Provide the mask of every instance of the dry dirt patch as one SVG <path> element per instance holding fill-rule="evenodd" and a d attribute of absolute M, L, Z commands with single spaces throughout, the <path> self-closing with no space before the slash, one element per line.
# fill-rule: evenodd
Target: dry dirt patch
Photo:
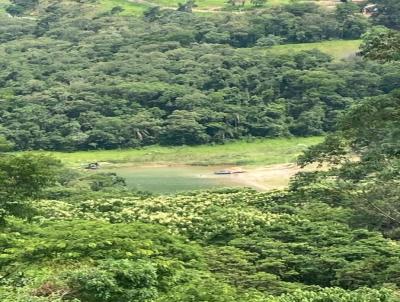
<path fill-rule="evenodd" d="M 311 171 L 317 169 L 314 167 L 309 167 L 305 169 L 301 168 L 295 164 L 278 164 L 264 167 L 250 168 L 246 169 L 246 173 L 234 175 L 234 181 L 245 186 L 252 187 L 259 190 L 265 191 L 277 189 L 281 189 L 286 188 L 291 178 L 297 173 L 301 171 Z"/>

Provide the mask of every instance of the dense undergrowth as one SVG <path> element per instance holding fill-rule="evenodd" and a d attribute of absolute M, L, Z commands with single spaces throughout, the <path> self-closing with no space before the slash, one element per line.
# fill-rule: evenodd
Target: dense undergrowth
<path fill-rule="evenodd" d="M 173 196 L 157 196 L 126 192 L 122 182 L 103 175 L 80 181 L 72 192 L 61 194 L 59 188 L 53 186 L 42 193 L 42 199 L 30 204 L 30 223 L 10 217 L 2 229 L 0 266 L 2 270 L 0 293 L 2 301 L 227 301 L 310 301 L 389 301 L 399 301 L 394 290 L 399 284 L 400 245 L 395 241 L 383 237 L 378 228 L 374 231 L 365 228 L 369 222 L 359 222 L 359 211 L 348 206 L 330 204 L 331 200 L 345 201 L 348 190 L 337 196 L 334 186 L 325 190 L 324 200 L 313 196 L 313 192 L 322 190 L 320 185 L 301 190 L 293 188 L 302 184 L 301 180 L 294 181 L 290 191 L 262 193 L 251 190 L 229 189 L 183 193 Z M 89 184 L 85 193 L 82 181 Z"/>
<path fill-rule="evenodd" d="M 352 226 L 355 213 L 349 209 L 332 207 L 318 200 L 292 203 L 290 193 L 259 193 L 249 190 L 222 190 L 189 193 L 175 196 L 148 197 L 141 195 L 126 197 L 120 193 L 121 197 L 99 197 L 87 200 L 43 200 L 36 203 L 31 225 L 11 218 L 3 232 L 0 262 L 5 280 L 0 290 L 1 301 L 54 301 L 58 299 L 84 301 L 190 301 L 196 297 L 197 301 L 302 301 L 307 298 L 325 297 L 335 301 L 359 301 L 356 297 L 376 299 L 367 301 L 397 301 L 389 289 L 399 285 L 398 266 L 400 258 L 400 246 L 396 242 L 383 238 L 381 234 Z M 386 286 L 387 290 L 373 290 L 364 288 L 372 286 L 379 289 Z"/>

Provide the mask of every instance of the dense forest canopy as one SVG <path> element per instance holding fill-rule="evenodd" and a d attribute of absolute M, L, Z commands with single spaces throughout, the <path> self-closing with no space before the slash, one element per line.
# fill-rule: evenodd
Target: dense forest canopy
<path fill-rule="evenodd" d="M 398 63 L 385 65 L 359 60 L 341 63 L 318 51 L 312 51 L 279 55 L 259 50 L 283 43 L 312 42 L 339 38 L 352 39 L 359 38 L 370 26 L 369 21 L 359 13 L 359 7 L 353 4 L 343 4 L 335 11 L 326 11 L 311 3 L 301 3 L 244 14 L 199 15 L 168 10 L 150 9 L 143 17 L 119 16 L 117 12 L 93 13 L 90 4 L 63 1 L 43 5 L 34 3 L 25 9 L 29 12 L 35 7 L 35 17 L 1 18 L 0 75 L 0 134 L 12 142 L 17 150 L 37 149 L 62 150 L 131 147 L 153 144 L 177 145 L 217 142 L 246 137 L 306 136 L 322 134 L 335 129 L 335 122 L 345 109 L 367 96 L 376 96 L 390 91 L 397 87 L 400 76 Z"/>

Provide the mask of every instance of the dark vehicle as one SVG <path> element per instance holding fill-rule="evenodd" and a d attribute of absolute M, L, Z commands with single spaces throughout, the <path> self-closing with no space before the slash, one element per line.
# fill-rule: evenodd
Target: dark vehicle
<path fill-rule="evenodd" d="M 99 163 L 95 162 L 96 163 L 90 163 L 84 168 L 86 169 L 95 170 L 100 168 L 100 167 Z"/>

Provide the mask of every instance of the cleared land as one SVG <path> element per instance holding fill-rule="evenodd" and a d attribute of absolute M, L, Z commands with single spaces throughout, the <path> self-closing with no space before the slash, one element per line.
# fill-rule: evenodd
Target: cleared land
<path fill-rule="evenodd" d="M 360 43 L 361 45 L 361 40 L 336 40 L 332 41 L 327 41 L 312 43 L 291 44 L 279 45 L 269 48 L 259 47 L 255 47 L 243 49 L 236 50 L 240 52 L 244 52 L 261 53 L 286 54 L 303 51 L 316 49 L 321 51 L 330 55 L 337 60 L 349 58 L 356 55 L 359 49 Z"/>
<path fill-rule="evenodd" d="M 356 55 L 359 49 L 360 43 L 361 45 L 361 40 L 335 40 L 333 41 L 326 41 L 314 43 L 290 44 L 276 46 L 270 49 L 264 50 L 267 52 L 269 51 L 275 53 L 287 53 L 295 51 L 296 52 L 307 50 L 317 49 L 323 52 L 328 54 L 337 59 L 342 59 L 351 57 Z"/>
<path fill-rule="evenodd" d="M 65 163 L 76 167 L 93 161 L 108 163 L 108 165 L 134 164 L 139 165 L 245 165 L 250 165 L 255 166 L 288 163 L 294 162 L 297 156 L 309 146 L 316 144 L 322 141 L 323 137 L 309 137 L 307 138 L 293 138 L 261 139 L 248 142 L 244 141 L 237 141 L 220 145 L 187 146 L 177 147 L 167 147 L 153 146 L 136 149 L 73 152 L 69 153 L 61 152 L 33 152 L 49 154 L 61 160 Z"/>

